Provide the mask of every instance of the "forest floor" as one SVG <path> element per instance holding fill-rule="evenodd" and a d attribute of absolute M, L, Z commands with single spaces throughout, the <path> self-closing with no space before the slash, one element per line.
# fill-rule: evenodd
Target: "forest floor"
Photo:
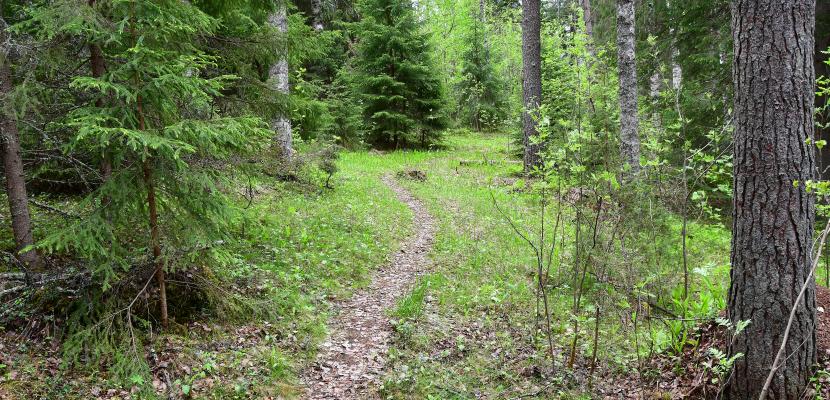
<path fill-rule="evenodd" d="M 679 265 L 681 220 L 665 211 L 658 230 L 642 238 L 648 251 L 632 256 L 634 263 L 611 260 L 595 274 L 616 278 L 617 291 L 589 278 L 582 308 L 574 312 L 570 247 L 559 249 L 549 272 L 553 363 L 545 332 L 539 327 L 533 250 L 512 230 L 510 222 L 530 233 L 538 229 L 539 203 L 526 188 L 509 134 L 448 134 L 445 148 L 429 151 L 344 151 L 331 189 L 321 189 L 324 177 L 309 175 L 296 182 L 283 182 L 267 176 L 246 176 L 238 181 L 249 193 L 239 199 L 253 217 L 240 227 L 239 240 L 228 243 L 234 255 L 214 272 L 226 279 L 220 295 L 255 292 L 258 302 L 249 302 L 256 310 L 227 317 L 209 309 L 183 314 L 180 304 L 172 303 L 173 321 L 170 331 L 142 336 L 148 373 L 120 380 L 102 364 L 68 365 L 57 337 L 65 316 L 32 317 L 19 309 L 21 326 L 0 329 L 0 399 L 331 399 L 485 399 L 704 398 L 712 395 L 718 360 L 709 349 L 727 351 L 714 319 L 724 308 L 728 280 L 729 232 L 719 224 L 696 217 L 689 222 L 690 313 L 703 322 L 685 324 L 691 331 L 687 345 L 677 345 L 677 323 L 663 314 L 644 322 L 641 298 L 670 307 L 676 299 L 665 293 L 683 283 Z M 830 296 L 819 295 L 821 333 L 828 322 Z M 819 391 L 830 382 L 830 374 L 819 373 L 814 385 Z M 575 238 L 570 221 L 561 228 L 569 243 Z M 185 290 L 171 277 L 170 293 Z M 554 221 L 555 205 L 546 208 L 548 221 Z M 574 216 L 565 212 L 563 220 L 572 221 Z M 632 316 L 642 322 L 632 327 Z"/>
<path fill-rule="evenodd" d="M 334 305 L 336 315 L 329 323 L 333 330 L 329 338 L 320 345 L 320 351 L 315 362 L 303 373 L 302 380 L 307 387 L 308 400 L 337 399 L 342 400 L 361 399 L 376 395 L 375 391 L 382 375 L 393 331 L 393 327 L 386 313 L 395 306 L 395 302 L 409 291 L 418 277 L 426 273 L 429 266 L 428 254 L 432 246 L 436 229 L 434 220 L 423 204 L 402 187 L 389 175 L 384 175 L 381 180 L 396 193 L 398 199 L 409 207 L 414 215 L 414 234 L 407 238 L 388 264 L 375 272 L 368 287 L 357 292 L 350 298 Z"/>

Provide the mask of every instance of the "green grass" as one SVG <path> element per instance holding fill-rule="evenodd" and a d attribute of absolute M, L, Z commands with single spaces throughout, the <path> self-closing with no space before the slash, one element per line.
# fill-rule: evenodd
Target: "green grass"
<path fill-rule="evenodd" d="M 174 374 L 175 389 L 206 398 L 260 398 L 264 396 L 296 397 L 300 392 L 296 375 L 314 356 L 318 343 L 325 337 L 331 304 L 366 285 L 373 270 L 383 264 L 412 230 L 412 214 L 378 178 L 410 167 L 426 171 L 426 182 L 401 181 L 417 197 L 423 200 L 440 225 L 430 257 L 435 267 L 389 313 L 397 333 L 382 391 L 387 399 L 448 399 L 503 398 L 534 393 L 550 382 L 555 383 L 534 398 L 584 398 L 584 389 L 563 368 L 574 336 L 573 321 L 580 321 L 577 365 L 582 367 L 593 350 L 591 338 L 595 305 L 603 309 L 598 354 L 605 371 L 625 371 L 637 357 L 630 321 L 636 305 L 628 293 L 613 290 L 588 276 L 581 310 L 573 315 L 573 208 L 563 210 L 564 231 L 568 245 L 558 249 L 549 276 L 560 285 L 551 289 L 552 328 L 559 374 L 549 375 L 546 336 L 536 329 L 535 267 L 533 253 L 494 206 L 493 198 L 521 230 L 536 232 L 540 213 L 538 198 L 524 190 L 518 177 L 522 166 L 508 155 L 513 152 L 508 135 L 479 135 L 456 133 L 447 137 L 446 148 L 437 151 L 347 152 L 341 155 L 331 191 L 321 189 L 321 181 L 310 172 L 304 183 L 280 182 L 264 175 L 238 178 L 239 193 L 250 184 L 255 196 L 239 225 L 239 231 L 214 270 L 221 282 L 233 282 L 223 293 L 246 293 L 238 311 L 199 320 L 211 331 L 182 326 L 150 341 L 157 353 L 176 349 L 174 365 L 189 367 Z M 637 289 L 638 295 L 670 308 L 685 307 L 691 315 L 709 316 L 723 308 L 728 275 L 729 233 L 724 228 L 695 221 L 689 224 L 690 301 L 676 305 L 680 277 L 680 219 L 654 205 L 640 222 L 628 245 L 639 250 L 623 263 L 615 251 L 598 255 L 604 272 Z M 23 350 L 0 372 L 29 371 L 30 380 L 0 381 L 0 393 L 50 393 L 44 382 L 58 382 L 63 398 L 87 398 L 89 390 L 109 378 L 94 371 L 66 371 L 50 379 L 44 378 L 41 355 Z M 672 348 L 671 326 L 655 324 L 635 332 L 640 353 Z M 240 337 L 249 338 L 238 346 L 213 349 L 211 343 L 232 342 Z M 548 222 L 553 221 L 556 204 L 548 206 Z M 641 229 L 647 223 L 663 224 L 661 229 Z M 265 332 L 254 337 L 239 332 Z M 220 379 L 224 384 L 212 386 L 207 383 Z M 241 208 L 249 202 L 240 195 Z M 37 211 L 36 220 L 48 219 Z"/>
<path fill-rule="evenodd" d="M 427 171 L 426 183 L 409 182 L 405 185 L 427 204 L 441 224 L 431 256 L 436 266 L 431 285 L 416 287 L 416 293 L 401 302 L 398 313 L 419 315 L 397 325 L 399 335 L 383 393 L 389 398 L 435 398 L 448 399 L 505 398 L 533 393 L 546 382 L 563 380 L 535 398 L 578 398 L 583 389 L 566 376 L 540 376 L 538 372 L 551 363 L 543 358 L 548 350 L 543 334 L 535 331 L 534 257 L 531 250 L 496 210 L 491 195 L 520 228 L 527 230 L 537 226 L 539 203 L 530 195 L 514 190 L 514 177 L 521 167 L 510 159 L 509 137 L 500 135 L 486 136 L 450 136 L 448 150 L 439 157 L 425 159 L 414 167 Z M 567 247 L 555 256 L 551 279 L 565 284 L 552 290 L 551 306 L 558 368 L 562 370 L 573 337 L 572 320 L 578 318 L 581 325 L 593 327 L 593 306 L 597 304 L 622 315 L 607 315 L 601 325 L 600 362 L 612 369 L 625 369 L 636 358 L 631 327 L 614 321 L 632 313 L 632 305 L 613 304 L 625 298 L 621 293 L 608 293 L 605 287 L 589 280 L 582 309 L 578 315 L 572 315 L 571 264 L 572 248 Z M 689 230 L 689 257 L 693 271 L 691 299 L 704 303 L 697 308 L 701 314 L 712 315 L 722 306 L 727 280 L 729 237 L 727 230 L 692 221 Z M 644 238 L 642 243 L 662 247 L 658 253 L 674 254 L 673 258 L 635 269 L 640 281 L 654 279 L 653 286 L 677 288 L 680 253 L 680 221 L 670 214 L 665 217 L 668 231 L 664 237 Z M 671 341 L 664 326 L 653 326 L 651 330 L 638 331 L 642 353 L 647 351 L 646 342 L 653 341 L 656 351 L 668 347 Z M 591 329 L 582 328 L 576 348 L 582 362 L 592 353 Z M 573 227 L 565 224 L 566 237 L 573 241 Z M 433 300 L 417 306 L 412 304 L 427 297 Z M 555 205 L 548 207 L 550 222 Z M 660 299 L 660 304 L 670 303 L 670 299 Z M 566 210 L 565 221 L 572 217 Z"/>
<path fill-rule="evenodd" d="M 322 183 L 311 169 L 303 173 L 301 182 L 280 182 L 266 175 L 238 176 L 230 181 L 237 183 L 238 203 L 245 211 L 236 223 L 238 230 L 214 257 L 219 262 L 209 269 L 217 286 L 207 288 L 214 309 L 204 315 L 192 314 L 185 318 L 175 304 L 170 305 L 171 318 L 179 317 L 168 332 L 145 340 L 161 355 L 175 349 L 170 368 L 175 392 L 189 391 L 193 396 L 211 398 L 261 398 L 265 396 L 297 396 L 300 392 L 296 376 L 304 365 L 314 357 L 317 345 L 325 336 L 331 303 L 366 285 L 373 270 L 386 262 L 412 228 L 412 214 L 379 179 L 380 175 L 408 162 L 418 162 L 429 155 L 422 153 L 396 153 L 387 157 L 367 152 L 345 153 L 338 164 L 341 171 L 332 179 L 333 190 L 322 189 Z M 31 346 L 21 348 L 0 373 L 28 379 L 0 379 L 0 394 L 8 392 L 11 397 L 54 396 L 70 399 L 90 398 L 93 388 L 129 390 L 132 383 L 147 389 L 138 398 L 152 398 L 151 377 L 132 377 L 125 383 L 107 371 L 91 367 L 62 371 L 57 376 L 46 379 L 45 358 L 56 354 Z M 35 220 L 50 224 L 61 223 L 54 216 L 35 210 Z M 167 290 L 173 294 L 182 288 L 171 280 Z M 249 188 L 253 192 L 253 202 L 241 195 Z M 240 330 L 263 333 L 255 335 L 240 334 Z M 195 327 L 182 319 L 200 321 Z M 72 198 L 61 201 L 71 207 Z M 232 347 L 223 344 L 243 340 Z M 209 385 L 205 382 L 224 382 Z"/>

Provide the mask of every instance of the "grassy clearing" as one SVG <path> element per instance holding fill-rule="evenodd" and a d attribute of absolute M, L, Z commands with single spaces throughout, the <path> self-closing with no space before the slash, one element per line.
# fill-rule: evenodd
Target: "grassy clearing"
<path fill-rule="evenodd" d="M 586 391 L 570 373 L 563 371 L 573 338 L 572 321 L 577 317 L 583 326 L 593 327 L 594 304 L 614 311 L 615 315 L 608 311 L 601 321 L 598 355 L 603 369 L 620 370 L 630 367 L 637 357 L 634 336 L 629 323 L 634 309 L 632 305 L 608 304 L 607 294 L 591 288 L 597 285 L 587 282 L 585 306 L 576 316 L 572 311 L 570 249 L 560 252 L 550 273 L 553 281 L 564 282 L 563 286 L 553 289 L 551 305 L 558 373 L 552 376 L 543 355 L 548 351 L 545 337 L 536 331 L 533 254 L 494 207 L 491 194 L 520 228 L 533 228 L 540 206 L 531 196 L 516 190 L 516 174 L 522 167 L 509 159 L 509 139 L 505 136 L 454 136 L 449 140 L 453 150 L 444 156 L 427 159 L 415 166 L 428 174 L 426 183 L 407 183 L 408 188 L 426 203 L 441 223 L 432 257 L 436 267 L 431 277 L 399 304 L 398 343 L 392 354 L 394 360 L 385 381 L 384 394 L 390 398 L 459 399 L 488 398 L 507 398 L 539 392 L 534 398 L 570 398 Z M 724 229 L 692 222 L 689 229 L 689 256 L 693 270 L 691 303 L 698 307 L 689 314 L 711 316 L 722 308 L 727 278 L 729 235 Z M 680 221 L 670 216 L 670 236 L 656 239 L 677 257 L 662 262 L 663 268 L 643 278 L 659 280 L 668 287 L 677 287 L 680 255 Z M 638 331 L 640 353 L 665 349 L 672 343 L 671 327 L 655 325 Z M 585 363 L 592 353 L 591 329 L 582 328 L 577 341 L 577 374 L 584 374 Z M 565 224 L 566 237 L 573 238 L 573 228 Z M 671 299 L 661 297 L 660 304 L 671 303 Z M 617 301 L 626 297 L 618 293 L 612 299 Z"/>

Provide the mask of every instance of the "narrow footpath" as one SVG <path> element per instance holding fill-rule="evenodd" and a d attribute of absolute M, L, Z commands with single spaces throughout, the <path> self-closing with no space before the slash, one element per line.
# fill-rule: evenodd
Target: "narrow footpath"
<path fill-rule="evenodd" d="M 399 200 L 407 205 L 414 213 L 413 225 L 415 230 L 414 234 L 405 240 L 400 249 L 392 258 L 391 262 L 374 273 L 370 286 L 356 293 L 351 298 L 334 305 L 337 313 L 328 323 L 332 330 L 330 337 L 322 344 L 315 363 L 302 374 L 308 400 L 334 399 L 345 400 L 375 398 L 377 386 L 385 364 L 393 329 L 386 312 L 395 306 L 398 299 L 409 292 L 419 276 L 428 271 L 429 263 L 428 253 L 432 247 L 436 229 L 435 222 L 422 202 L 415 198 L 405 189 L 398 184 L 392 176 L 387 175 L 382 178 L 383 182 L 395 192 Z"/>

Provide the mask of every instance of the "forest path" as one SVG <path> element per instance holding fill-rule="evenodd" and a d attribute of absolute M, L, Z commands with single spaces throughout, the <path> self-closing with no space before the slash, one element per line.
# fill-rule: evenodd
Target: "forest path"
<path fill-rule="evenodd" d="M 410 192 L 398 184 L 393 177 L 386 175 L 380 179 L 413 211 L 414 234 L 406 239 L 388 264 L 376 271 L 369 286 L 357 292 L 350 298 L 335 305 L 338 314 L 328 322 L 333 332 L 322 345 L 316 360 L 303 374 L 301 379 L 306 388 L 306 400 L 330 399 L 346 400 L 371 398 L 385 363 L 393 328 L 385 312 L 395 306 L 396 300 L 407 294 L 419 276 L 425 273 L 429 265 L 428 253 L 432 247 L 436 228 L 435 221 L 421 201 L 412 196 Z"/>

